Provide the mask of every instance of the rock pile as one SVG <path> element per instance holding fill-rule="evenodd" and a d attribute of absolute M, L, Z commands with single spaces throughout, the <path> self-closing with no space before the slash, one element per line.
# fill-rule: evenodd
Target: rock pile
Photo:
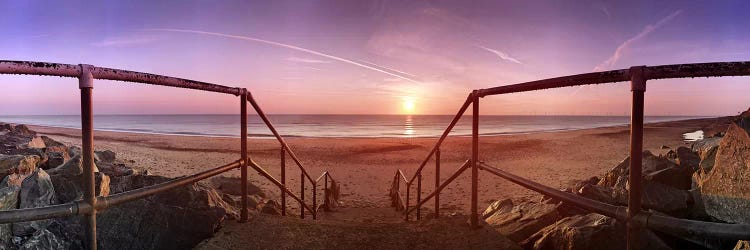
<path fill-rule="evenodd" d="M 643 183 L 642 206 L 651 212 L 685 219 L 733 223 L 750 223 L 750 110 L 743 113 L 732 121 L 724 132 L 711 133 L 713 136 L 695 142 L 689 147 L 681 147 L 658 156 L 644 150 L 642 165 Z M 528 201 L 515 204 L 509 199 L 493 202 L 482 215 L 488 225 L 528 249 L 625 249 L 625 225 L 611 218 L 579 209 L 553 199 L 543 198 L 537 202 Z M 609 204 L 627 206 L 629 185 L 628 180 L 630 161 L 629 156 L 600 178 L 594 177 L 576 183 L 564 190 L 579 196 Z M 682 238 L 642 229 L 641 242 L 644 249 L 673 249 L 696 248 L 727 249 L 748 243 L 718 239 Z"/>
<path fill-rule="evenodd" d="M 97 214 L 98 245 L 103 249 L 182 249 L 191 248 L 204 239 L 212 236 L 226 218 L 237 219 L 239 212 L 236 205 L 239 179 L 218 177 L 208 183 L 201 182 L 109 208 Z M 45 136 L 39 136 L 25 126 L 0 123 L 0 210 L 41 207 L 70 202 L 82 199 L 81 176 L 83 172 L 79 148 L 63 144 Z M 0 249 L 83 249 L 83 232 L 79 216 L 36 221 L 4 224 L 0 225 Z M 167 177 L 149 175 L 147 171 L 127 166 L 128 162 L 120 161 L 112 151 L 95 151 L 96 195 L 106 196 L 168 181 Z M 251 186 L 251 203 L 261 203 L 266 196 L 259 188 Z"/>

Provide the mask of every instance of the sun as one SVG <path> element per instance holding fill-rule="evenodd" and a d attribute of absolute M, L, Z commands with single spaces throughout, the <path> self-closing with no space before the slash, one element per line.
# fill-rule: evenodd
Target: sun
<path fill-rule="evenodd" d="M 405 113 L 409 114 L 413 113 L 416 107 L 416 104 L 414 98 L 410 97 L 405 97 L 404 99 L 403 97 L 402 107 L 402 111 Z"/>

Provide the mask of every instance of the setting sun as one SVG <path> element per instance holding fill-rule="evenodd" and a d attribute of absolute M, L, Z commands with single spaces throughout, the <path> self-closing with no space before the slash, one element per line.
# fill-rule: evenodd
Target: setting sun
<path fill-rule="evenodd" d="M 403 100 L 402 107 L 403 114 L 404 113 L 410 114 L 414 112 L 415 108 L 415 102 L 414 98 L 409 97 L 405 97 Z"/>

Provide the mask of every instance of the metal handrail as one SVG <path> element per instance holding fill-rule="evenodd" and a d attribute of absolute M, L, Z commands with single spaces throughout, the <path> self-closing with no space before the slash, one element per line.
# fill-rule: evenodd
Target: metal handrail
<path fill-rule="evenodd" d="M 304 203 L 304 177 L 301 198 L 295 195 L 254 162 L 247 155 L 247 125 L 246 102 L 251 104 L 284 147 L 290 149 L 285 141 L 281 138 L 260 108 L 251 97 L 246 89 L 160 75 L 80 64 L 76 65 L 44 62 L 0 60 L 0 74 L 14 74 L 71 77 L 78 78 L 81 91 L 82 143 L 83 187 L 84 199 L 63 204 L 33 208 L 0 211 L 0 224 L 7 223 L 38 220 L 80 215 L 84 215 L 86 243 L 87 249 L 96 249 L 96 213 L 109 207 L 163 192 L 226 172 L 238 167 L 241 171 L 242 201 L 241 222 L 247 222 L 247 181 L 246 168 L 248 164 L 264 176 L 282 189 L 282 197 L 288 194 L 301 203 L 303 218 L 305 209 L 309 210 L 316 219 L 317 209 L 313 209 Z M 95 79 L 122 81 L 223 93 L 241 97 L 241 160 L 191 175 L 170 180 L 162 183 L 107 196 L 96 196 L 94 190 L 93 149 L 93 128 L 92 95 L 93 83 Z M 317 182 L 313 182 L 293 152 L 288 151 L 302 172 L 313 185 L 313 206 L 316 207 Z M 330 174 L 325 171 L 326 191 Z"/>
<path fill-rule="evenodd" d="M 468 160 L 463 163 L 459 169 L 454 172 L 450 177 L 440 184 L 438 188 L 431 193 L 427 195 L 424 199 L 420 201 L 413 207 L 411 209 L 407 208 L 406 214 L 408 214 L 415 210 L 417 210 L 424 204 L 429 200 L 434 197 L 438 194 L 459 176 L 467 169 L 471 166 L 471 160 Z"/>
<path fill-rule="evenodd" d="M 750 239 L 750 224 L 735 224 L 708 222 L 682 219 L 651 213 L 647 213 L 643 212 L 638 214 L 632 219 L 637 225 L 662 232 L 692 238 L 716 236 L 727 239 L 740 240 Z M 622 220 L 628 220 L 627 207 L 612 205 L 572 194 L 572 193 L 558 190 L 493 167 L 485 163 L 481 162 L 479 164 L 481 169 L 532 190 L 538 192 L 556 199 L 596 213 Z"/>
<path fill-rule="evenodd" d="M 470 95 L 449 127 L 443 134 L 438 142 L 422 163 L 410 181 L 406 183 L 407 191 L 404 216 L 407 221 L 409 212 L 417 210 L 419 220 L 419 208 L 435 195 L 436 216 L 439 206 L 438 193 L 447 181 L 437 187 L 425 200 L 421 200 L 421 172 L 432 155 L 436 155 L 436 184 L 439 183 L 439 147 L 453 125 L 469 104 L 473 104 L 472 127 L 472 154 L 471 161 L 472 173 L 471 227 L 478 227 L 478 170 L 484 170 L 512 181 L 527 188 L 552 196 L 577 206 L 625 221 L 628 225 L 628 249 L 635 249 L 639 246 L 637 233 L 639 225 L 674 235 L 692 237 L 695 243 L 706 244 L 696 237 L 717 237 L 731 239 L 750 239 L 750 224 L 726 224 L 687 220 L 652 214 L 641 210 L 641 168 L 643 140 L 644 94 L 647 80 L 658 79 L 697 77 L 750 76 L 750 62 L 723 62 L 646 66 L 636 66 L 626 69 L 571 75 L 516 84 L 475 90 Z M 617 82 L 630 81 L 632 94 L 630 141 L 630 160 L 629 183 L 628 208 L 593 201 L 556 190 L 486 165 L 478 161 L 479 98 L 487 96 L 555 88 Z M 409 210 L 409 186 L 418 177 L 417 205 Z M 459 173 L 469 167 L 464 166 L 458 171 Z M 398 180 L 396 175 L 394 181 Z"/>

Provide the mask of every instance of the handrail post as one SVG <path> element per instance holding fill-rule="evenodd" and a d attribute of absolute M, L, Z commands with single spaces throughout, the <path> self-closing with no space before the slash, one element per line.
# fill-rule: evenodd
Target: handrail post
<path fill-rule="evenodd" d="M 286 186 L 285 183 L 286 183 L 285 162 L 285 158 L 286 154 L 285 149 L 282 145 L 280 152 L 280 159 L 281 177 L 281 181 L 282 187 L 280 188 L 281 194 L 281 212 L 282 216 L 286 216 L 286 194 L 285 190 Z"/>
<path fill-rule="evenodd" d="M 84 216 L 84 223 L 87 249 L 97 249 L 96 222 L 96 197 L 95 188 L 93 134 L 93 109 L 92 105 L 93 77 L 91 70 L 92 66 L 80 64 L 81 74 L 79 77 L 79 86 L 81 93 L 81 103 L 82 151 L 82 162 L 83 172 L 82 176 L 83 190 L 83 200 L 91 206 L 91 212 Z"/>
<path fill-rule="evenodd" d="M 478 151 L 479 107 L 479 98 L 478 91 L 475 90 L 472 94 L 473 102 L 472 125 L 472 162 L 471 169 L 472 167 L 471 184 L 471 210 L 470 223 L 472 228 L 478 228 Z"/>
<path fill-rule="evenodd" d="M 421 206 L 419 205 L 421 201 L 421 190 L 422 176 L 421 171 L 418 176 L 417 183 L 417 198 L 416 219 L 419 220 L 421 219 L 420 212 L 420 210 Z"/>
<path fill-rule="evenodd" d="M 324 178 L 324 206 L 328 209 L 330 210 L 330 208 L 328 200 L 328 179 L 329 177 L 327 172 Z"/>
<path fill-rule="evenodd" d="M 406 192 L 405 206 L 404 213 L 404 220 L 407 221 L 409 220 L 409 213 L 408 215 L 410 196 L 410 187 L 411 183 L 409 182 L 405 182 Z"/>
<path fill-rule="evenodd" d="M 317 218 L 317 183 L 313 183 L 313 191 L 312 196 L 313 204 L 312 211 L 313 209 L 312 217 L 313 215 L 313 220 L 316 220 Z"/>
<path fill-rule="evenodd" d="M 627 249 L 639 249 L 639 229 L 636 224 L 632 222 L 632 218 L 636 216 L 641 210 L 642 178 L 642 160 L 643 138 L 644 100 L 644 93 L 646 90 L 646 78 L 644 75 L 645 66 L 630 67 L 632 100 L 631 107 L 630 150 L 629 190 L 628 199 Z"/>
<path fill-rule="evenodd" d="M 305 177 L 304 172 L 301 172 L 300 176 L 301 178 L 301 193 L 300 212 L 300 216 L 303 220 L 305 217 L 305 206 L 304 208 L 305 202 L 304 204 L 305 198 Z"/>
<path fill-rule="evenodd" d="M 435 153 L 435 164 L 436 162 L 435 169 L 435 190 L 438 190 L 440 185 L 440 148 L 437 148 L 436 152 Z M 434 198 L 435 200 L 435 209 L 434 218 L 438 218 L 439 216 L 439 192 L 437 192 Z"/>
<path fill-rule="evenodd" d="M 247 160 L 248 156 L 247 147 L 247 90 L 243 88 L 240 98 L 241 116 L 241 157 L 242 159 L 240 169 L 241 167 L 241 205 L 242 209 L 241 211 L 240 222 L 244 223 L 248 221 L 248 213 L 247 209 L 248 203 L 248 187 Z"/>

